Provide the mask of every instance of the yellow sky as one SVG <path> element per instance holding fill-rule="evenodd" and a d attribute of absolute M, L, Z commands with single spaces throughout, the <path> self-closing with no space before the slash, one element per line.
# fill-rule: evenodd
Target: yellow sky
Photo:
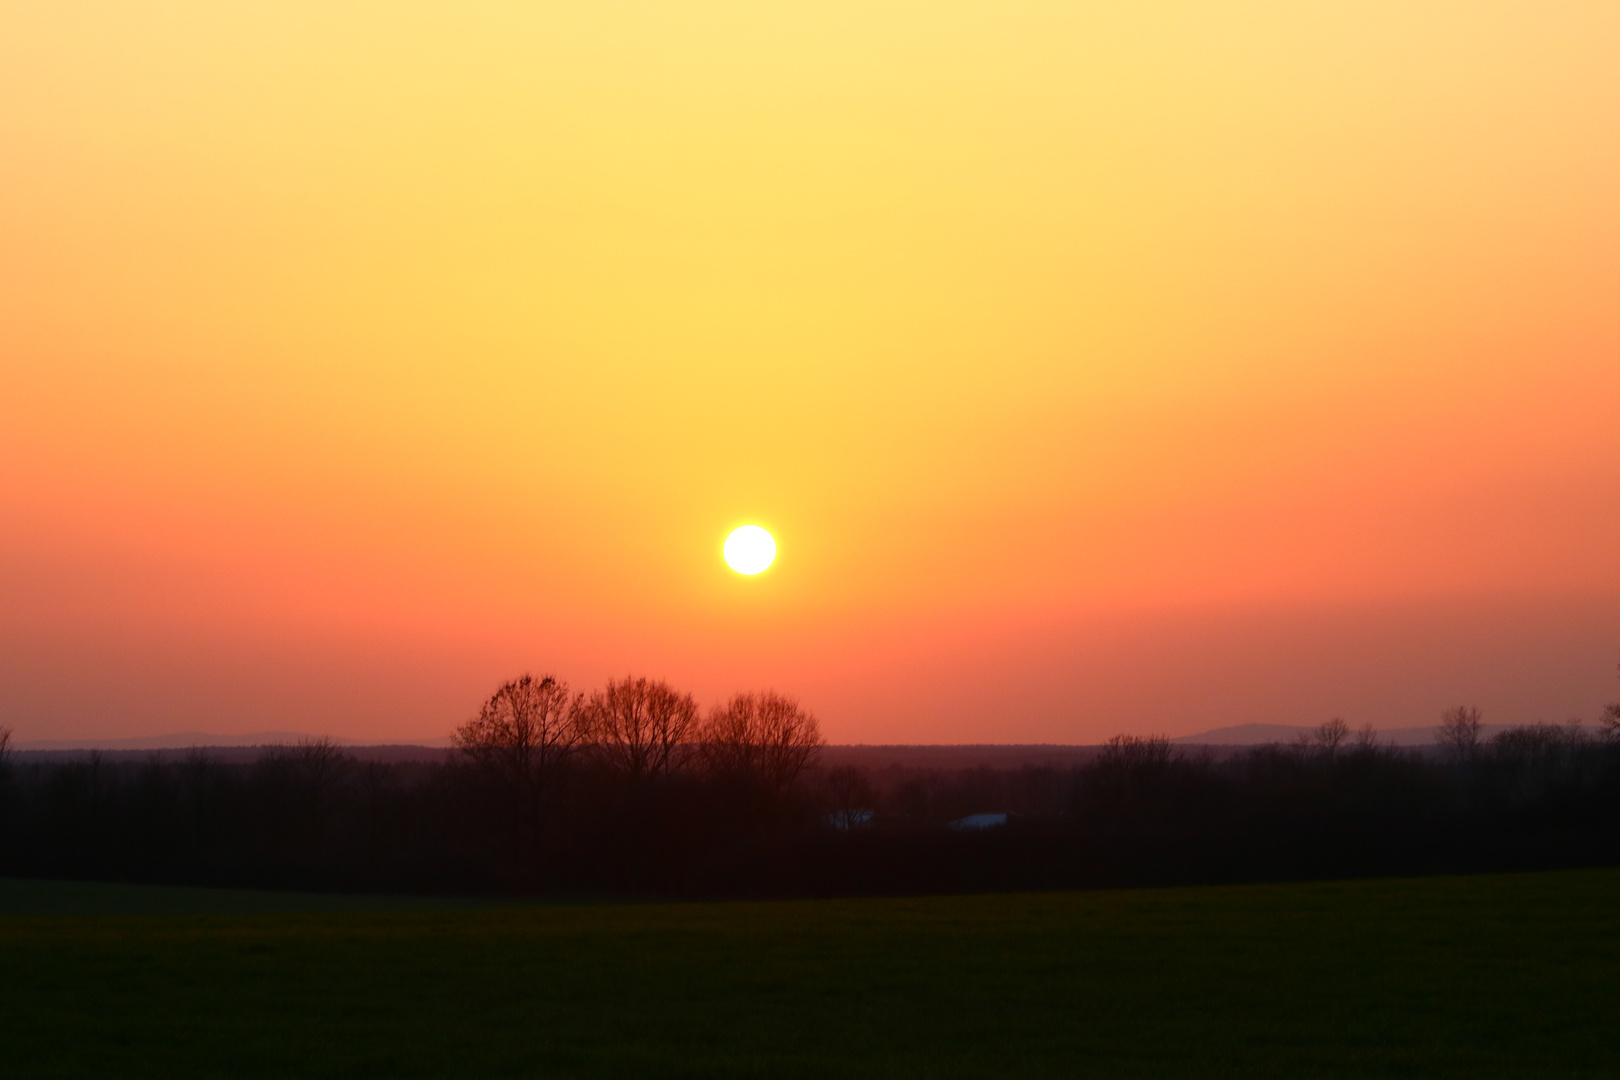
<path fill-rule="evenodd" d="M 581 681 L 630 670 L 679 679 L 709 694 L 766 680 L 805 694 L 840 739 L 1080 740 L 1107 733 L 1134 687 L 1161 682 L 1170 638 L 1253 611 L 1454 612 L 1473 604 L 1605 604 L 1620 595 L 1620 10 L 1612 4 L 344 4 L 6 4 L 0 11 L 0 636 L 15 660 L 0 681 L 0 719 L 27 737 L 260 724 L 361 734 L 439 734 L 511 667 L 555 667 Z M 949 655 L 1004 657 L 948 664 L 989 701 L 1012 652 L 1039 693 L 1026 708 L 951 705 L 930 665 Z M 1329 666 L 1290 704 L 1236 690 L 1221 716 L 1314 723 L 1349 677 Z M 1120 619 L 1170 620 L 1086 687 L 1072 687 L 1080 645 L 1041 651 L 1031 638 L 1118 642 Z M 725 531 L 748 520 L 778 534 L 779 565 L 745 582 L 718 561 Z M 1417 676 L 1365 708 L 1418 724 L 1449 700 Z M 1523 709 L 1566 707 L 1568 672 L 1531 669 L 1507 697 Z M 1401 657 L 1433 647 L 1408 616 L 1359 615 Z M 285 721 L 246 700 L 267 682 L 300 684 Z M 1620 625 L 1595 616 L 1580 655 L 1620 652 Z M 94 692 L 75 681 L 86 659 L 122 675 Z M 1503 632 L 1492 648 L 1539 654 L 1546 640 Z M 1203 722 L 1130 714 L 1128 724 L 1166 729 Z"/>

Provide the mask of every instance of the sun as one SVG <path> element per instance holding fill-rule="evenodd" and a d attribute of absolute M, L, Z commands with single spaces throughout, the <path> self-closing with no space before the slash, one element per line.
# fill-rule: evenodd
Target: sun
<path fill-rule="evenodd" d="M 748 576 L 756 575 L 767 569 L 774 561 L 776 554 L 776 542 L 768 531 L 758 525 L 744 525 L 732 531 L 725 540 L 723 551 L 725 561 L 737 573 Z"/>

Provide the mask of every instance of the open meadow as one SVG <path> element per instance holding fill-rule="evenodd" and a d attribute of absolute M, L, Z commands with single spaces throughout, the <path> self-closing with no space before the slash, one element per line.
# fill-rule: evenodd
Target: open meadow
<path fill-rule="evenodd" d="M 9 1077 L 517 1077 L 1092 1077 L 1613 1076 L 1620 1065 L 1613 1032 L 1620 1001 L 1620 870 L 1591 870 L 1515 875 L 1098 892 L 746 903 L 494 905 L 490 904 L 17 881 L 0 882 L 0 1036 Z"/>

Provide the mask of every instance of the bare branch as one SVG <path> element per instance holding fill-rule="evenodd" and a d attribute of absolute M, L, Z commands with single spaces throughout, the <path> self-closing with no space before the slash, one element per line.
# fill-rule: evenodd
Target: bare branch
<path fill-rule="evenodd" d="M 1441 726 L 1435 741 L 1448 749 L 1460 760 L 1471 760 L 1477 753 L 1480 739 L 1481 723 L 1481 713 L 1478 708 L 1459 706 L 1442 713 Z"/>
<path fill-rule="evenodd" d="M 584 726 L 590 742 L 611 766 L 629 777 L 638 778 L 668 774 L 684 764 L 683 755 L 697 729 L 699 708 L 691 695 L 678 692 L 664 682 L 635 677 L 610 681 L 603 689 L 592 694 L 583 711 Z"/>
<path fill-rule="evenodd" d="M 1348 724 L 1344 719 L 1336 717 L 1322 723 L 1315 730 L 1312 737 L 1314 742 L 1325 750 L 1329 757 L 1334 757 L 1349 735 L 1350 729 Z"/>
<path fill-rule="evenodd" d="M 824 743 L 815 717 L 800 707 L 797 701 L 771 690 L 737 694 L 725 706 L 713 709 L 702 733 L 703 752 L 709 765 L 717 771 L 755 775 L 769 787 L 779 792 L 787 790 L 815 757 Z"/>
<path fill-rule="evenodd" d="M 468 758 L 523 786 L 539 782 L 543 774 L 566 758 L 582 740 L 582 699 L 570 696 L 567 684 L 549 675 L 539 678 L 526 674 L 501 686 L 482 706 L 477 716 L 458 727 L 452 736 L 452 745 Z"/>

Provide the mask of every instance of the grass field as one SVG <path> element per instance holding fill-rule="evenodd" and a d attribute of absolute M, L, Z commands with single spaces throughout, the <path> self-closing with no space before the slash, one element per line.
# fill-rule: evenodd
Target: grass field
<path fill-rule="evenodd" d="M 1585 871 L 1511 876 L 1084 893 L 759 903 L 502 906 L 11 881 L 0 883 L 0 1072 L 14 1077 L 746 1077 L 1443 1077 L 1620 1076 L 1620 871 Z"/>

